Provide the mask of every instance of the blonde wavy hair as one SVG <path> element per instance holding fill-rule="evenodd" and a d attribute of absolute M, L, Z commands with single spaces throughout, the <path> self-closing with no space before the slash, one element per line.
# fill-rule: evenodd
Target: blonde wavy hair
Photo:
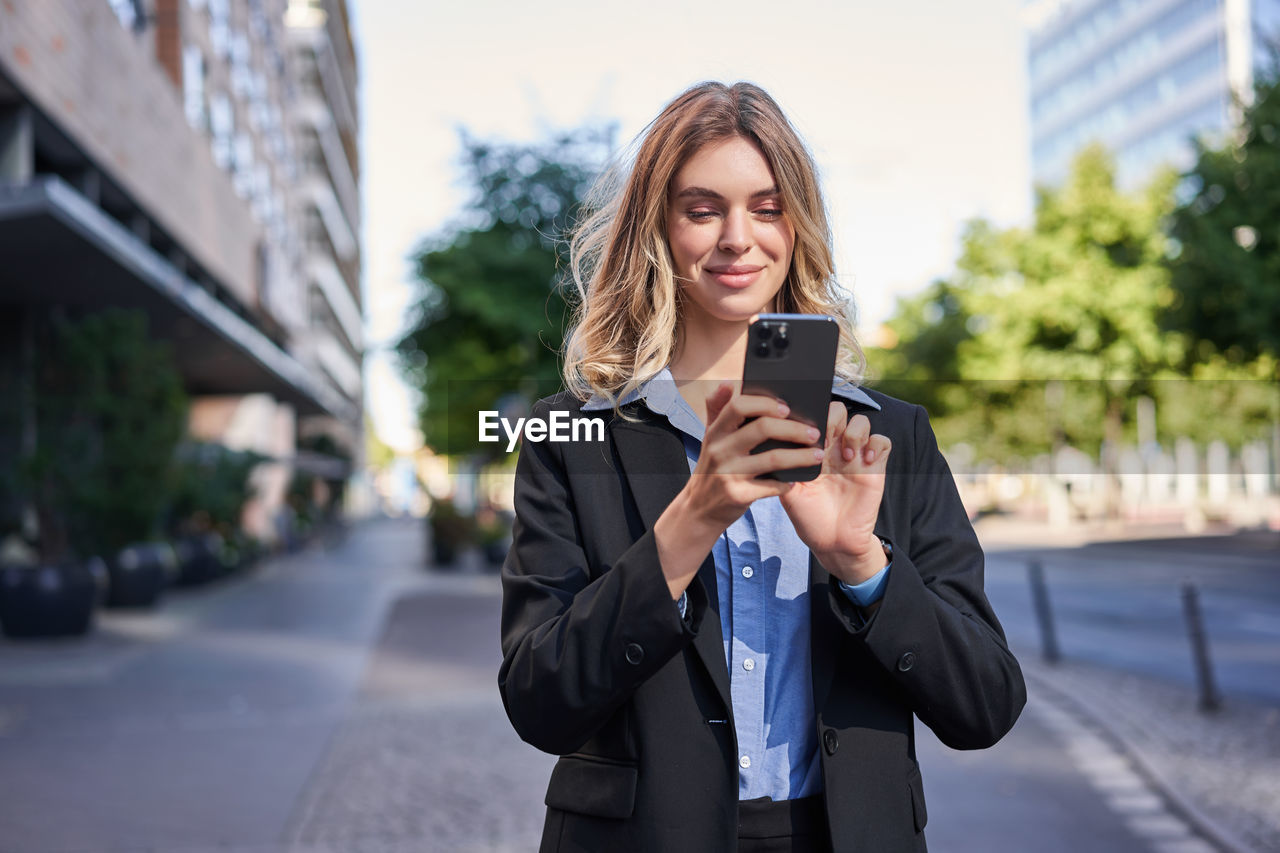
<path fill-rule="evenodd" d="M 641 134 L 633 163 L 627 168 L 622 157 L 607 169 L 585 197 L 584 213 L 570 236 L 570 273 L 577 297 L 564 351 L 563 374 L 566 389 L 582 401 L 598 393 L 618 408 L 618 400 L 669 365 L 675 351 L 683 301 L 667 239 L 666 219 L 669 185 L 679 170 L 702 146 L 742 136 L 759 147 L 773 171 L 786 215 L 796 232 L 792 261 L 778 297 L 778 312 L 830 315 L 840 326 L 841 350 L 836 373 L 856 383 L 865 371 L 865 358 L 853 334 L 848 300 L 835 289 L 830 228 L 812 157 L 776 102 L 762 88 L 750 83 L 705 82 L 692 87 L 670 102 Z"/>

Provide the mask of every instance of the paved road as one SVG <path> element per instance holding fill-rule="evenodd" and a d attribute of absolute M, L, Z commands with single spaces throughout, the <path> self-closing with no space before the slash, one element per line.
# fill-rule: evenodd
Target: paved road
<path fill-rule="evenodd" d="M 1190 580 L 1198 587 L 1216 679 L 1223 693 L 1274 703 L 1280 701 L 1280 538 L 1252 537 L 1118 543 L 1063 549 L 989 551 L 986 589 L 1012 642 L 1027 648 L 1039 649 L 1038 627 L 1032 611 L 1027 561 L 1036 557 L 1043 561 L 1062 655 L 1195 687 L 1195 677 L 1179 585 Z"/>
<path fill-rule="evenodd" d="M 492 576 L 425 574 L 417 522 L 377 521 L 363 526 L 338 551 L 296 554 L 233 586 L 174 594 L 155 614 L 109 615 L 89 641 L 24 644 L 0 641 L 0 853 L 421 853 L 425 851 L 527 851 L 535 848 L 541 822 L 541 797 L 553 759 L 519 743 L 506 722 L 494 683 L 499 592 Z M 939 851 L 1173 851 L 1201 853 L 1206 849 L 1173 820 L 1120 759 L 1079 723 L 1034 695 L 1023 719 L 1003 743 L 981 754 L 945 750 L 920 726 L 931 845 Z"/>

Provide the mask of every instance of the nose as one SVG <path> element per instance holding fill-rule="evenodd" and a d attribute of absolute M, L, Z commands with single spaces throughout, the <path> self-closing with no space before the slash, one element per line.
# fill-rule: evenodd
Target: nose
<path fill-rule="evenodd" d="M 718 245 L 721 251 L 734 254 L 744 254 L 752 245 L 751 225 L 749 214 L 744 210 L 735 210 L 728 213 L 723 220 L 723 224 Z"/>

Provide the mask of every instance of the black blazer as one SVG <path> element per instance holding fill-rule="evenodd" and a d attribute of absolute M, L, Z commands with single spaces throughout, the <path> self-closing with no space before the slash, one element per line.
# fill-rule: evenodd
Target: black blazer
<path fill-rule="evenodd" d="M 623 408 L 640 419 L 631 423 L 608 412 L 581 412 L 581 402 L 565 394 L 539 401 L 531 415 L 546 418 L 553 409 L 604 422 L 604 442 L 523 442 L 516 472 L 514 541 L 503 569 L 501 696 L 517 734 L 540 750 L 560 755 L 547 790 L 542 852 L 728 853 L 736 849 L 738 793 L 736 742 L 712 557 L 708 555 L 688 590 L 690 607 L 682 620 L 661 571 L 651 528 L 690 476 L 679 432 L 639 402 Z M 893 442 L 876 532 L 893 545 L 893 564 L 880 605 L 866 620 L 813 557 L 810 561 L 812 680 L 827 815 L 834 851 L 925 851 L 926 810 L 914 743 L 913 713 L 954 749 L 980 749 L 996 743 L 1013 725 L 1026 701 L 1024 678 L 983 591 L 983 555 L 922 408 L 870 391 L 882 410 L 838 398 Z"/>

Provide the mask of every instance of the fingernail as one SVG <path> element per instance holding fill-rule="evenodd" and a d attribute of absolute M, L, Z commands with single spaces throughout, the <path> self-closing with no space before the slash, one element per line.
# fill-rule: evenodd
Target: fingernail
<path fill-rule="evenodd" d="M 807 431 L 807 435 L 810 441 L 813 441 L 817 440 L 820 434 L 818 429 L 811 427 Z"/>
<path fill-rule="evenodd" d="M 789 413 L 789 408 L 786 404 L 780 403 L 778 405 L 778 413 L 780 417 L 786 417 Z"/>
<path fill-rule="evenodd" d="M 875 457 L 875 450 L 868 448 L 865 452 L 865 458 L 868 463 L 874 462 Z"/>
<path fill-rule="evenodd" d="M 847 447 L 843 449 L 843 458 L 847 461 L 851 461 L 854 457 L 855 454 L 852 448 L 847 448 Z"/>
<path fill-rule="evenodd" d="M 820 449 L 814 449 L 814 456 L 815 460 L 822 460 L 825 454 L 824 450 Z"/>

